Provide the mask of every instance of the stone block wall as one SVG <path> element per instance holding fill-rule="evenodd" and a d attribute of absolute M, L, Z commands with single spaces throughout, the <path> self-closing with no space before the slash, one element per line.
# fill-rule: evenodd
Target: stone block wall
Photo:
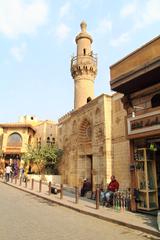
<path fill-rule="evenodd" d="M 129 141 L 126 137 L 127 126 L 126 123 L 126 118 L 127 114 L 123 107 L 121 100 L 123 96 L 122 94 L 114 94 L 112 98 L 112 157 L 113 173 L 116 177 L 120 184 L 120 188 L 126 188 L 130 187 L 130 169 L 129 171 L 130 163 L 130 158 Z"/>

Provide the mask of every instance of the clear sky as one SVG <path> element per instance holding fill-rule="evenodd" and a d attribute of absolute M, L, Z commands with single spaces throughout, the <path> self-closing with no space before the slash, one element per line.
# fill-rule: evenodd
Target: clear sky
<path fill-rule="evenodd" d="M 55 121 L 69 111 L 73 109 L 74 98 L 73 87 L 74 82 L 70 73 L 70 60 L 72 55 L 76 53 L 75 37 L 80 31 L 80 22 L 84 19 L 87 23 L 87 30 L 93 37 L 92 51 L 98 54 L 98 74 L 95 83 L 95 96 L 110 92 L 110 85 L 109 66 L 160 34 L 160 0 L 0 0 L 0 87 L 1 91 L 0 98 L 0 122 L 16 122 L 21 115 L 34 115 L 43 120 L 49 119 Z"/>

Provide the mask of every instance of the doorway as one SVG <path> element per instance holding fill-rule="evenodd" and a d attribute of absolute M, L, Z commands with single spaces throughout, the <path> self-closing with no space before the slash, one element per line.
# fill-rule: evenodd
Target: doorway
<path fill-rule="evenodd" d="M 87 178 L 91 181 L 91 189 L 93 186 L 93 155 L 92 156 L 91 154 L 86 156 L 87 158 L 87 162 L 86 166 L 87 176 L 86 174 Z"/>
<path fill-rule="evenodd" d="M 158 190 L 157 188 L 158 192 L 158 206 L 160 210 L 160 143 L 157 143 L 159 144 L 155 144 L 157 145 L 156 158 L 156 167 L 157 181 L 157 186 Z"/>
<path fill-rule="evenodd" d="M 21 158 L 20 154 L 6 154 L 4 159 L 5 161 L 5 167 L 8 165 L 10 165 L 12 170 L 12 173 L 15 175 L 13 176 L 17 176 L 19 171 L 20 162 Z"/>

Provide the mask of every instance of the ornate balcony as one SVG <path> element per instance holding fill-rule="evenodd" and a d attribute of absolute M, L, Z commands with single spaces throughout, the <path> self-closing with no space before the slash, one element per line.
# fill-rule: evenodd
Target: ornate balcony
<path fill-rule="evenodd" d="M 82 75 L 84 73 L 86 74 L 91 73 L 96 76 L 97 72 L 97 54 L 87 54 L 89 55 L 84 55 L 76 56 L 72 57 L 71 62 L 71 73 L 73 78 L 77 75 Z"/>

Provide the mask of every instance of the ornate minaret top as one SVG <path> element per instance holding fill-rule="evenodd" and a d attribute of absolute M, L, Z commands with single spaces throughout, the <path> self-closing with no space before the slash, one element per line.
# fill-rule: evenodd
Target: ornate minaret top
<path fill-rule="evenodd" d="M 75 39 L 77 46 L 77 56 L 73 57 L 71 60 L 71 73 L 74 80 L 74 109 L 76 109 L 84 105 L 88 102 L 92 100 L 94 97 L 94 80 L 96 76 L 97 72 L 97 59 L 96 55 L 94 55 L 91 49 L 91 45 L 93 41 L 91 36 L 87 33 L 86 28 L 87 30 L 87 25 L 84 21 L 80 23 L 81 31 L 78 35 L 77 35 Z"/>
<path fill-rule="evenodd" d="M 75 40 L 77 44 L 79 42 L 77 41 L 81 38 L 88 38 L 92 44 L 92 41 L 93 43 L 92 37 L 86 32 L 87 26 L 86 22 L 82 21 L 80 25 L 81 29 L 81 32 L 77 35 Z"/>
<path fill-rule="evenodd" d="M 82 32 L 86 32 L 87 25 L 85 21 L 82 21 L 80 25 L 81 27 Z"/>

